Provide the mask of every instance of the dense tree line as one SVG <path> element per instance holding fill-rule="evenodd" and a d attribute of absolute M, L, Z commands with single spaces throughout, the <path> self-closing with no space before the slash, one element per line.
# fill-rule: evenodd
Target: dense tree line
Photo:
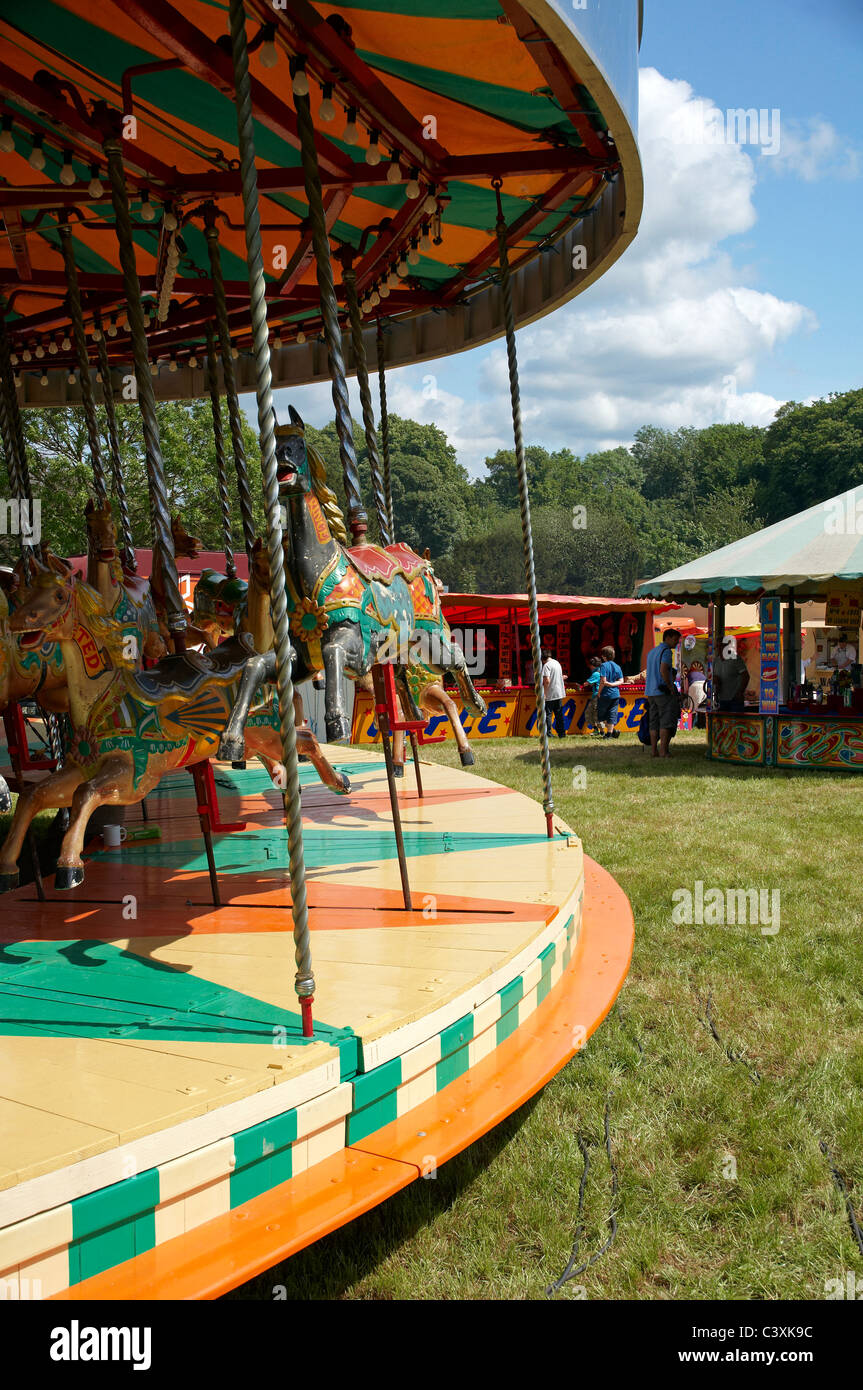
<path fill-rule="evenodd" d="M 538 586 L 541 591 L 628 595 L 638 580 L 664 571 L 863 482 L 863 389 L 806 404 L 786 403 L 768 428 L 729 423 L 670 431 L 646 424 L 630 446 L 577 456 L 569 449 L 527 448 Z M 440 428 L 393 416 L 390 420 L 390 454 L 396 537 L 417 549 L 429 548 L 440 577 L 454 590 L 520 591 L 525 587 L 514 452 L 502 449 L 486 460 L 485 476 L 471 480 Z M 42 528 L 46 539 L 60 554 L 80 553 L 84 548 L 83 509 L 92 487 L 83 413 L 72 409 L 25 412 L 34 494 L 43 499 Z M 209 402 L 158 406 L 171 505 L 211 550 L 221 546 L 215 458 Z M 133 406 L 118 409 L 121 444 L 136 537 L 143 541 L 149 534 L 146 476 L 139 413 Z M 344 503 L 337 436 L 332 423 L 322 430 L 307 426 L 307 435 L 327 461 L 330 483 Z M 363 427 L 355 421 L 354 435 L 371 540 L 379 538 Z M 259 531 L 263 528 L 256 435 L 246 422 L 245 439 Z M 15 539 L 0 535 L 0 558 L 14 558 Z M 234 545 L 242 548 L 239 512 L 234 500 Z"/>

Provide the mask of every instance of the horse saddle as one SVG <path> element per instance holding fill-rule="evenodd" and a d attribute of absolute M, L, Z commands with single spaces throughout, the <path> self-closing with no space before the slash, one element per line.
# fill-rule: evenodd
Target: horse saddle
<path fill-rule="evenodd" d="M 136 673 L 135 679 L 142 693 L 153 699 L 168 693 L 191 692 L 197 688 L 203 678 L 225 676 L 230 677 L 239 670 L 248 658 L 257 655 L 251 637 L 246 633 L 230 639 L 204 655 L 190 651 L 165 657 L 155 667 Z"/>
<path fill-rule="evenodd" d="M 366 543 L 347 549 L 347 554 L 356 568 L 366 581 L 377 581 L 388 585 L 399 575 L 410 581 L 429 568 L 429 562 L 418 555 L 405 543 L 399 543 L 383 548 Z"/>

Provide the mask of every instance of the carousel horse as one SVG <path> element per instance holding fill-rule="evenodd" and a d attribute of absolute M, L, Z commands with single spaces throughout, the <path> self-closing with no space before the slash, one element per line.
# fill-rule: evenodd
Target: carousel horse
<path fill-rule="evenodd" d="M 392 660 L 396 681 L 413 719 L 421 717 L 406 678 L 406 667 L 419 663 L 426 665 L 441 687 L 446 670 L 454 676 L 466 707 L 477 716 L 485 713 L 486 705 L 473 687 L 462 651 L 454 644 L 440 605 L 440 595 L 430 563 L 402 544 L 384 548 L 368 545 L 348 549 L 344 520 L 327 482 L 324 461 L 305 440 L 303 421 L 291 406 L 292 425 L 278 428 L 276 452 L 279 494 L 287 520 L 285 540 L 285 572 L 291 632 L 298 649 L 298 682 L 323 671 L 326 679 L 325 714 L 328 742 L 348 742 L 350 728 L 343 702 L 341 677 L 363 681 L 377 660 Z M 242 757 L 242 726 L 251 693 L 247 684 L 240 692 L 233 715 L 222 739 L 222 757 Z"/>
<path fill-rule="evenodd" d="M 86 504 L 85 515 L 88 545 L 87 583 L 98 592 L 107 611 L 122 628 L 125 638 L 130 639 L 129 650 L 137 649 L 139 665 L 144 659 L 157 660 L 167 652 L 153 600 L 152 584 L 123 568 L 116 542 L 116 529 L 109 498 L 100 506 L 91 500 Z"/>
<path fill-rule="evenodd" d="M 122 663 L 122 639 L 96 591 L 70 574 L 42 571 L 22 595 L 8 626 L 34 645 L 46 640 L 59 643 L 66 669 L 72 733 L 63 769 L 21 793 L 13 821 L 0 853 L 0 890 L 16 886 L 18 858 L 32 818 L 44 809 L 72 806 L 70 825 L 62 843 L 55 879 L 56 889 L 72 888 L 83 882 L 82 848 L 87 822 L 101 804 L 136 804 L 155 788 L 164 774 L 214 756 L 243 674 L 250 673 L 256 689 L 275 678 L 275 656 L 255 654 L 249 637 L 237 637 L 205 656 L 190 652 L 169 656 L 148 671 L 132 670 Z M 251 713 L 247 738 L 250 752 L 262 758 L 272 776 L 282 768 L 276 701 Z M 314 763 L 325 784 L 342 795 L 350 790 L 349 781 L 330 767 L 310 731 L 297 731 L 297 748 Z"/>
<path fill-rule="evenodd" d="M 211 649 L 225 638 L 233 635 L 239 626 L 246 604 L 248 584 L 237 576 L 230 577 L 206 567 L 202 572 L 193 594 L 192 622 L 203 635 L 207 648 Z"/>
<path fill-rule="evenodd" d="M 67 682 L 60 649 L 56 642 L 16 639 L 9 627 L 10 610 L 21 590 L 21 575 L 15 567 L 15 582 L 0 589 L 0 713 L 10 705 L 22 700 L 37 699 L 42 708 L 50 713 L 62 714 L 68 711 L 69 705 Z M 30 564 L 35 573 L 52 573 L 70 576 L 73 568 L 43 546 L 40 559 L 33 551 Z"/>

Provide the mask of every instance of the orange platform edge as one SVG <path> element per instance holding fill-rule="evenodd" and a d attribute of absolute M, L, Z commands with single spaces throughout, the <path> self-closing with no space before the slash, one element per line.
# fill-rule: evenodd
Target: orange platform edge
<path fill-rule="evenodd" d="M 387 1126 L 266 1193 L 127 1262 L 54 1295 L 53 1300 L 191 1300 L 216 1298 L 267 1270 L 389 1198 L 419 1177 L 430 1153 L 439 1167 L 505 1119 L 538 1091 L 569 1061 L 608 1014 L 628 972 L 634 940 L 633 915 L 627 896 L 608 872 L 585 856 L 584 916 L 579 944 L 564 975 L 529 1019 L 482 1061 L 431 1098 Z"/>

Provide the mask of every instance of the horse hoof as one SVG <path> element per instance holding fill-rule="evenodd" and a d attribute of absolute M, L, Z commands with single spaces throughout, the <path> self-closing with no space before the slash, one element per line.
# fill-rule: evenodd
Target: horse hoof
<path fill-rule="evenodd" d="M 218 756 L 222 761 L 241 762 L 245 760 L 245 745 L 244 738 L 229 736 L 223 733 L 220 738 Z"/>
<path fill-rule="evenodd" d="M 81 885 L 84 881 L 84 867 L 62 867 L 58 866 L 55 873 L 55 890 L 62 891 L 71 889 Z"/>
<path fill-rule="evenodd" d="M 471 766 L 475 765 L 475 758 L 472 750 L 468 749 L 459 752 L 460 760 L 462 766 Z"/>
<path fill-rule="evenodd" d="M 12 806 L 12 796 L 5 784 L 0 789 L 0 814 L 11 812 Z"/>
<path fill-rule="evenodd" d="M 307 755 L 298 754 L 297 759 L 298 763 L 308 763 L 311 761 Z"/>
<path fill-rule="evenodd" d="M 6 873 L 0 874 L 0 893 L 10 891 L 17 888 L 19 879 L 18 870 L 11 873 Z"/>
<path fill-rule="evenodd" d="M 404 778 L 404 766 L 401 764 L 394 764 L 393 769 L 393 774 L 394 778 Z"/>
<path fill-rule="evenodd" d="M 326 720 L 326 726 L 327 742 L 336 744 L 349 742 L 350 738 L 350 728 L 347 719 L 343 716 L 335 716 Z"/>
<path fill-rule="evenodd" d="M 351 782 L 347 775 L 341 773 L 342 786 L 334 789 L 337 795 L 347 795 L 351 792 L 352 788 Z"/>
<path fill-rule="evenodd" d="M 231 765 L 233 769 L 238 770 L 245 770 L 247 765 L 245 758 L 240 760 L 232 760 Z"/>

